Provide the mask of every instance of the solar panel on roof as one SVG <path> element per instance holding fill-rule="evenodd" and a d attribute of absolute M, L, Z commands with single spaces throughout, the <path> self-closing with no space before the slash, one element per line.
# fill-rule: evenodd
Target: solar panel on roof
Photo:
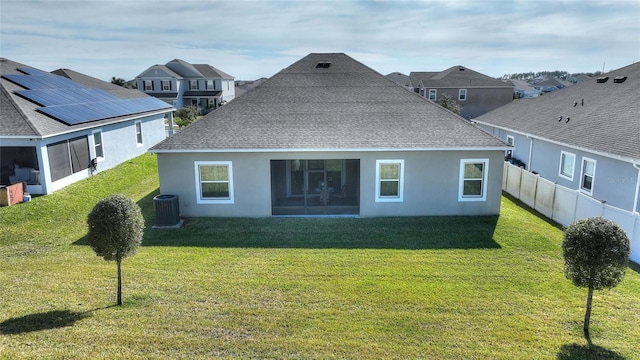
<path fill-rule="evenodd" d="M 87 88 L 67 78 L 51 74 L 32 68 L 19 68 L 25 75 L 14 74 L 4 75 L 2 77 L 25 88 L 27 90 L 15 90 L 16 94 L 41 106 L 37 110 L 58 120 L 68 125 L 75 125 L 93 121 L 171 108 L 171 105 L 152 97 L 146 97 L 127 99 L 122 99 L 104 90 L 95 88 Z"/>
<path fill-rule="evenodd" d="M 52 75 L 48 73 L 34 68 L 30 68 L 26 67 L 24 68 L 18 68 L 17 70 L 28 75 L 37 75 L 35 76 L 41 75 L 45 76 L 49 76 Z"/>
<path fill-rule="evenodd" d="M 170 108 L 170 105 L 154 98 L 134 98 L 132 99 L 121 99 L 110 101 L 95 102 L 79 104 L 69 104 L 43 107 L 36 109 L 39 111 L 55 118 L 69 125 L 75 125 L 88 122 L 105 119 L 142 113 L 152 111 Z"/>
<path fill-rule="evenodd" d="M 33 90 L 38 89 L 54 89 L 77 88 L 83 88 L 83 86 L 74 82 L 67 78 L 55 75 L 45 76 L 8 74 L 1 76 L 27 89 Z"/>

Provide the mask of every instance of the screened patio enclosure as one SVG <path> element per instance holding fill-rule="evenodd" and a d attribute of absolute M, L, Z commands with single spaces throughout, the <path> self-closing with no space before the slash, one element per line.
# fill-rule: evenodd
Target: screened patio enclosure
<path fill-rule="evenodd" d="M 360 161 L 352 159 L 333 159 L 329 160 L 271 160 L 271 169 L 272 215 L 358 215 L 360 208 L 359 190 L 360 168 Z"/>

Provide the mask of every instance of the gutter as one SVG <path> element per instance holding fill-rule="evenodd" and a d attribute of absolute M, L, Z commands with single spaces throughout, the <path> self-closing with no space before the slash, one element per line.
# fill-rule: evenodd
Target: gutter
<path fill-rule="evenodd" d="M 152 147 L 148 152 L 153 153 L 274 153 L 297 152 L 303 153 L 310 152 L 405 152 L 428 151 L 505 151 L 513 148 L 509 146 L 496 146 L 494 147 L 463 147 L 441 148 L 434 147 L 414 148 L 325 148 L 243 148 L 215 149 L 157 149 Z"/>

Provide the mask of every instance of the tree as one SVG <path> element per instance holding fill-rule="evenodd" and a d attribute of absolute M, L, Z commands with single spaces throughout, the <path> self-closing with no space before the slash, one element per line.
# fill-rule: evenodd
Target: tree
<path fill-rule="evenodd" d="M 457 114 L 460 114 L 460 107 L 458 103 L 452 99 L 449 95 L 445 94 L 443 94 L 440 98 L 437 103 L 443 107 Z"/>
<path fill-rule="evenodd" d="M 115 76 L 111 78 L 111 83 L 119 86 L 126 87 L 126 83 L 125 79 L 121 78 L 116 78 Z"/>
<path fill-rule="evenodd" d="M 590 345 L 589 326 L 591 312 L 593 291 L 612 288 L 619 284 L 624 277 L 630 252 L 630 242 L 625 232 L 613 221 L 599 217 L 593 217 L 573 222 L 565 231 L 562 246 L 565 266 L 564 271 L 567 278 L 572 281 L 575 286 L 588 288 L 587 303 L 583 331 L 586 339 Z"/>
<path fill-rule="evenodd" d="M 174 122 L 181 128 L 185 127 L 193 122 L 197 119 L 197 109 L 193 106 L 187 106 L 189 107 L 184 107 L 177 110 L 175 112 Z"/>
<path fill-rule="evenodd" d="M 121 194 L 114 194 L 98 202 L 87 217 L 89 243 L 97 255 L 102 257 L 107 261 L 116 261 L 118 282 L 117 293 L 117 304 L 122 306 L 122 278 L 121 263 L 124 258 L 135 254 L 142 241 L 144 221 L 140 207 L 130 199 Z"/>

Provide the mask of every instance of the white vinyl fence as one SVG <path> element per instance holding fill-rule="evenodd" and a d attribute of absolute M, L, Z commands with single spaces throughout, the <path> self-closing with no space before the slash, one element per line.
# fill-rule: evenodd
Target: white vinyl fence
<path fill-rule="evenodd" d="M 576 220 L 589 217 L 600 216 L 616 222 L 627 234 L 631 242 L 631 251 L 630 260 L 640 265 L 640 215 L 601 203 L 583 194 L 579 191 L 567 188 L 554 183 L 505 161 L 503 177 L 503 190 L 544 215 L 562 225 L 567 226 Z"/>

